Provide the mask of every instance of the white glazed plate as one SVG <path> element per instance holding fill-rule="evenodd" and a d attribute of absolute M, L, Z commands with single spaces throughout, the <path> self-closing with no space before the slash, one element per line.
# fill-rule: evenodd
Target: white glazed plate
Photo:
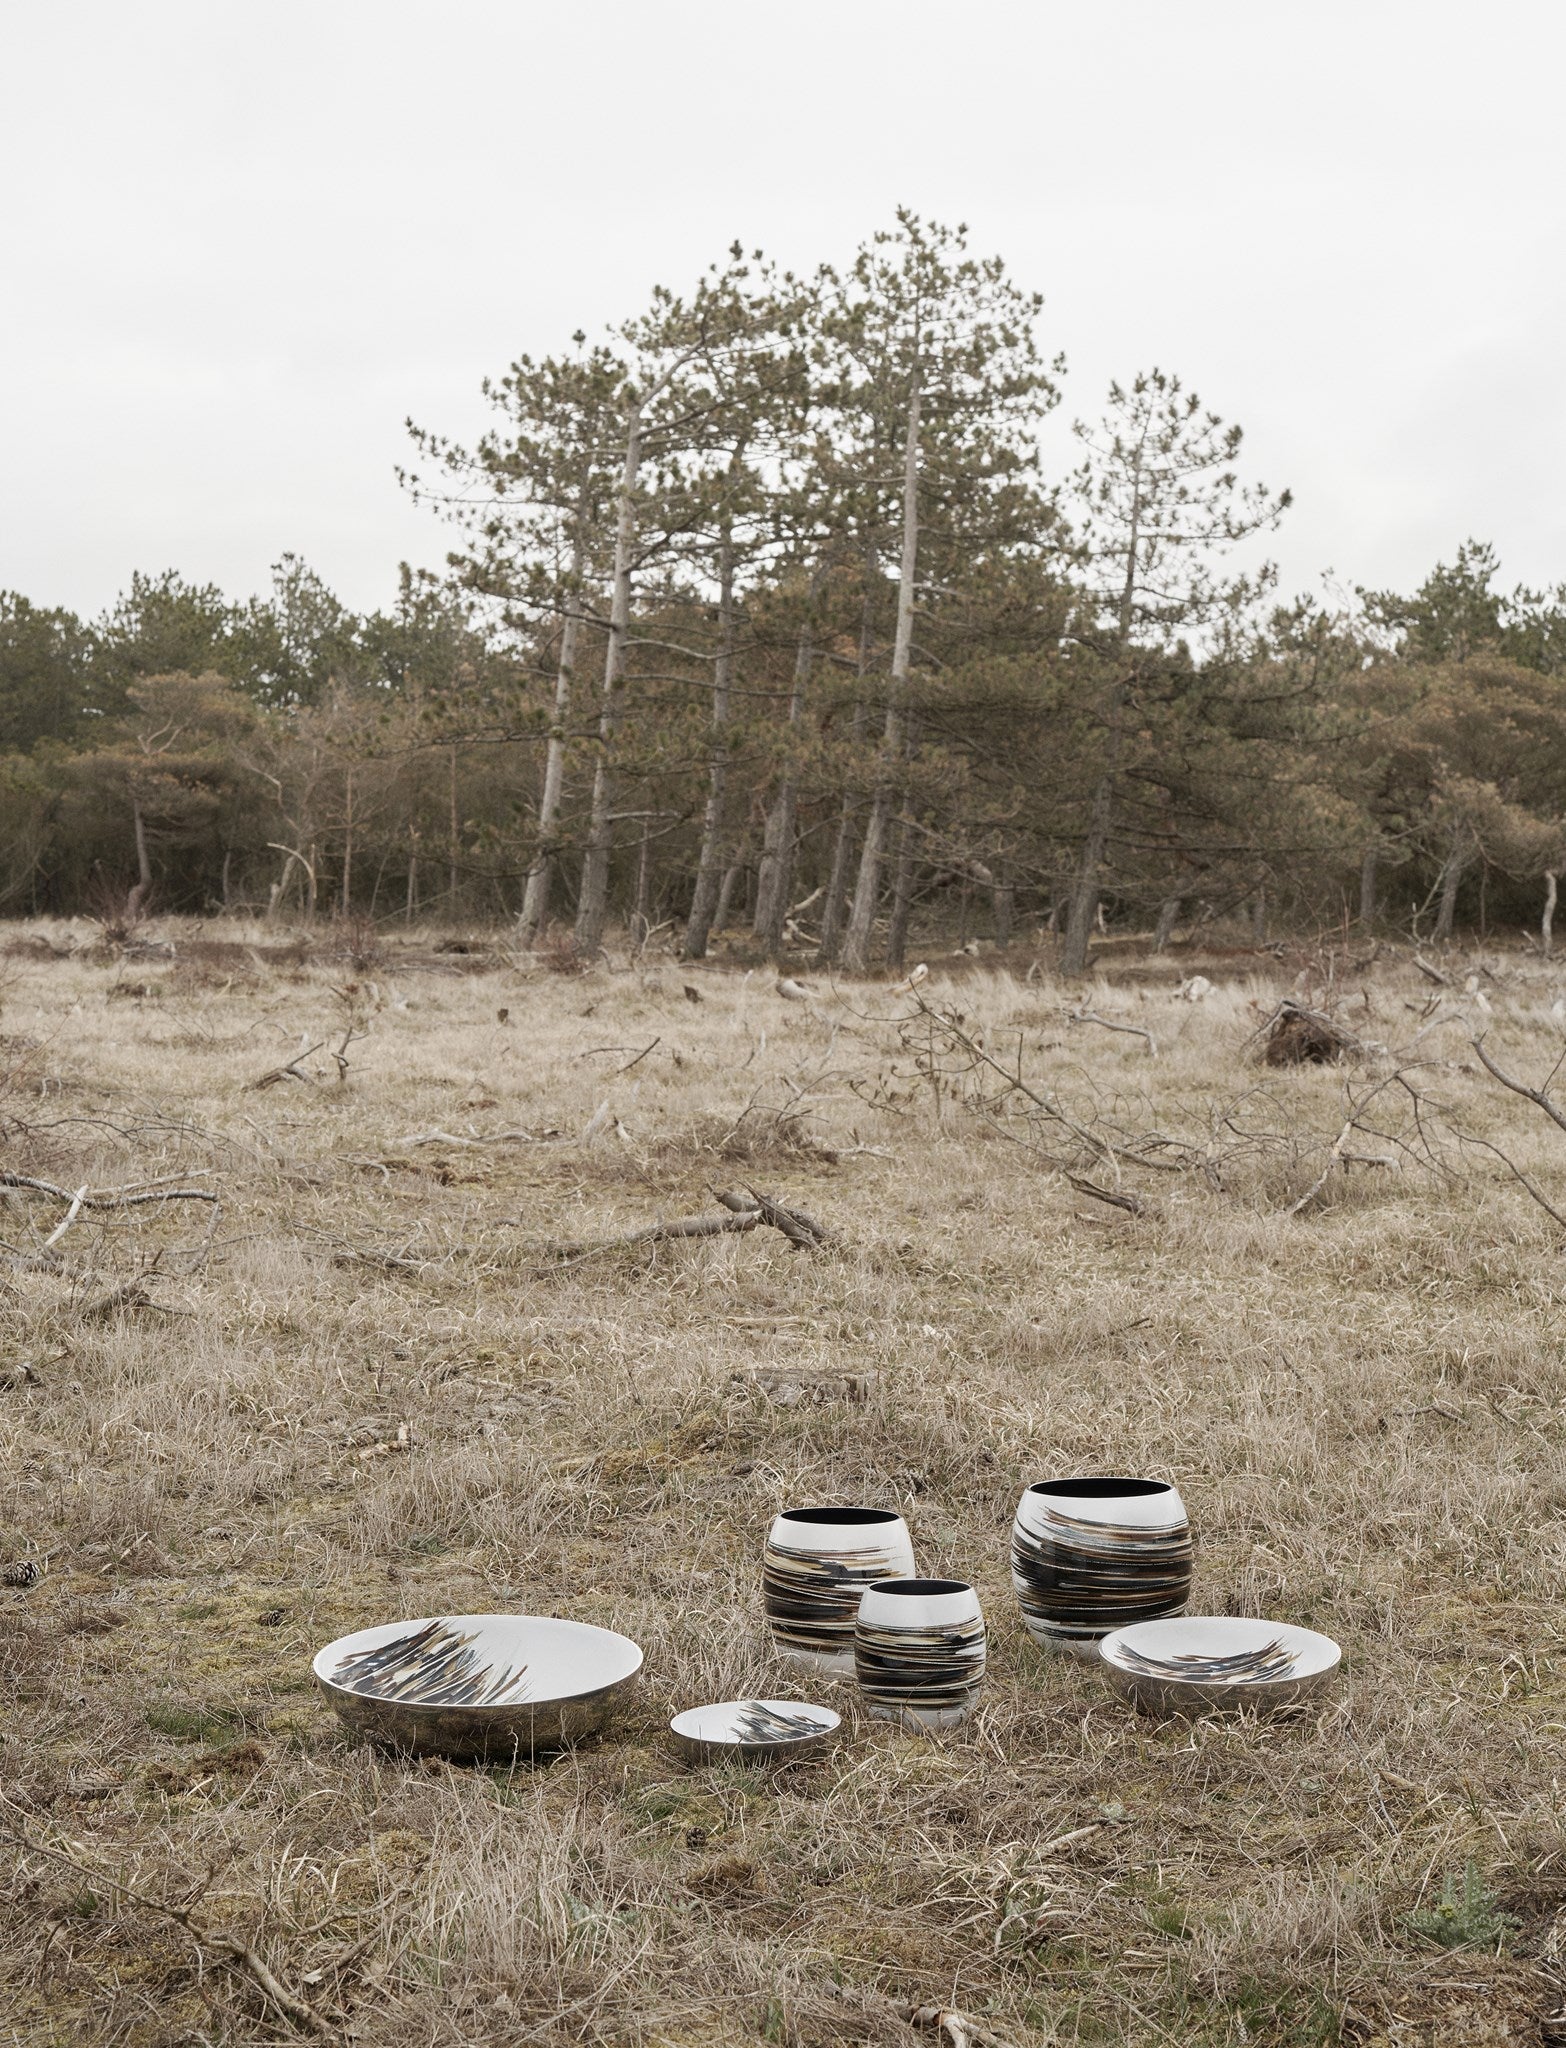
<path fill-rule="evenodd" d="M 1304 1700 L 1327 1684 L 1341 1661 L 1341 1646 L 1321 1633 L 1294 1625 L 1249 1617 L 1169 1617 L 1117 1629 L 1103 1639 L 1099 1655 L 1112 1685 L 1142 1710 L 1154 1714 L 1197 1714 L 1234 1707 L 1269 1713 Z"/>
<path fill-rule="evenodd" d="M 768 1700 L 740 1700 L 694 1707 L 675 1715 L 668 1725 L 685 1752 L 702 1760 L 800 1755 L 827 1744 L 840 1726 L 840 1715 L 822 1706 L 800 1702 Z"/>
<path fill-rule="evenodd" d="M 613 1631 L 560 1618 L 483 1613 L 392 1622 L 355 1632 L 326 1646 L 315 1658 L 312 1670 L 323 1693 L 353 1732 L 394 1747 L 456 1756 L 502 1758 L 565 1746 L 603 1726 L 612 1697 L 633 1679 L 643 1662 L 639 1646 Z"/>

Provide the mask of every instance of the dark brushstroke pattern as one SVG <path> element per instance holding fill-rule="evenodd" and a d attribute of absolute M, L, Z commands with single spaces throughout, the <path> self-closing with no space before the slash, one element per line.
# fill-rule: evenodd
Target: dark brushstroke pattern
<path fill-rule="evenodd" d="M 860 1601 L 865 1585 L 903 1573 L 908 1560 L 902 1543 L 896 1549 L 856 1546 L 853 1550 L 835 1552 L 786 1550 L 769 1540 L 763 1563 L 763 1598 L 765 1611 L 775 1637 L 785 1646 L 813 1652 L 836 1652 L 850 1650 Z"/>
<path fill-rule="evenodd" d="M 912 1627 L 885 1627 L 859 1620 L 854 1639 L 855 1672 L 862 1691 L 872 1704 L 928 1711 L 964 1708 L 970 1703 L 982 1680 L 986 1664 L 986 1631 L 983 1619 L 976 1616 L 960 1622 Z"/>
<path fill-rule="evenodd" d="M 786 1715 L 775 1711 L 762 1702 L 747 1701 L 738 1703 L 732 1725 L 733 1740 L 749 1743 L 788 1743 L 816 1737 L 829 1732 L 827 1725 L 815 1717 L 802 1714 Z"/>
<path fill-rule="evenodd" d="M 332 1674 L 334 1683 L 366 1697 L 441 1706 L 492 1706 L 517 1703 L 525 1697 L 527 1666 L 492 1665 L 474 1649 L 475 1633 L 455 1630 L 446 1621 L 435 1621 L 383 1645 L 344 1657 Z"/>
<path fill-rule="evenodd" d="M 1100 1636 L 1122 1626 L 1178 1614 L 1189 1600 L 1194 1550 L 1188 1522 L 1153 1529 L 1079 1517 L 1035 1498 L 1030 1511 L 1046 1521 L 1043 1530 L 1014 1525 L 1011 1561 L 1014 1584 L 1024 1616 L 1045 1633 L 1070 1638 Z"/>
<path fill-rule="evenodd" d="M 1149 1657 L 1124 1644 L 1116 1647 L 1114 1660 L 1136 1675 L 1155 1679 L 1217 1684 L 1271 1683 L 1293 1677 L 1299 1659 L 1278 1638 L 1251 1650 L 1218 1657 L 1187 1651 L 1163 1658 Z"/>

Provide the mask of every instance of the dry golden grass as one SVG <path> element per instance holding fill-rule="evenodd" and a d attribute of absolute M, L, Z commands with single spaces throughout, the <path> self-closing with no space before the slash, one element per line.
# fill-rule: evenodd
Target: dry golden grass
<path fill-rule="evenodd" d="M 204 1204 L 82 1214 L 40 1265 L 58 1202 L 2 1197 L 9 1267 L 0 1290 L 1 1560 L 47 1559 L 38 1584 L 2 1594 L 7 1882 L 0 1997 L 15 2043 L 244 2043 L 303 2037 L 243 1971 L 139 1900 L 187 1903 L 206 1934 L 238 1936 L 335 2036 L 376 2043 L 914 2043 L 898 2006 L 953 2004 L 1007 2043 L 1542 2043 L 1564 1994 L 1555 1959 L 1566 1874 L 1559 1641 L 1566 1363 L 1559 1234 L 1494 1157 L 1440 1140 L 1452 1174 L 1354 1166 L 1292 1218 L 1369 1067 L 1267 1073 L 1242 1046 L 1298 964 L 1252 958 L 1204 1004 L 1177 1003 L 1164 962 L 1094 988 L 1089 1006 L 1151 1027 L 1160 1047 L 1065 1019 L 1080 992 L 986 967 L 919 991 L 1085 1117 L 1212 1139 L 1214 1107 L 1255 1089 L 1212 1174 L 1125 1171 L 1149 1207 L 1136 1219 L 1077 1193 L 1032 1151 L 1025 1117 L 978 1114 L 969 1079 L 931 1080 L 912 999 L 872 986 L 785 1002 L 767 974 L 654 960 L 578 976 L 410 943 L 368 960 L 236 928 L 165 928 L 174 958 L 95 956 L 79 927 L 11 927 L 0 968 L 3 1165 L 76 1189 L 175 1174 L 224 1198 L 210 1248 Z M 1262 1611 L 1327 1628 L 1348 1652 L 1342 1686 L 1304 1722 L 1150 1725 L 1025 1640 L 1008 1586 L 1006 1528 L 1027 1479 L 1095 1468 L 1176 1476 L 1198 1526 L 1198 1610 Z M 848 1685 L 814 1683 L 850 1723 L 832 1759 L 782 1772 L 684 1768 L 663 1731 L 679 1705 L 784 1688 L 759 1615 L 758 1549 L 777 1507 L 820 1498 L 902 1504 L 926 1569 L 974 1579 L 992 1625 L 984 1704 L 960 1735 L 927 1741 L 860 1721 Z M 645 1677 L 613 1734 L 547 1766 L 510 1772 L 409 1764 L 348 1745 L 309 1681 L 312 1648 L 376 1618 L 491 1607 L 560 1613 L 625 1629 L 647 1647 Z M 1420 1046 L 1423 1088 L 1562 1197 L 1566 1138 L 1476 1068 L 1460 991 Z M 620 1250 L 551 1272 L 544 1249 L 711 1207 L 707 1187 L 750 1180 L 839 1230 L 838 1247 L 800 1255 L 773 1232 Z M 1541 1077 L 1561 1051 L 1557 975 L 1492 955 L 1490 1042 L 1508 1066 Z M 1503 1947 L 1438 1951 L 1408 1925 L 1470 1859 L 1517 1926 Z M 1356 1030 L 1406 1044 L 1432 990 L 1387 959 L 1357 976 Z M 346 1083 L 250 1083 L 353 1022 Z M 155 1306 L 92 1309 L 135 1279 Z M 450 1143 L 521 1128 L 536 1142 Z"/>

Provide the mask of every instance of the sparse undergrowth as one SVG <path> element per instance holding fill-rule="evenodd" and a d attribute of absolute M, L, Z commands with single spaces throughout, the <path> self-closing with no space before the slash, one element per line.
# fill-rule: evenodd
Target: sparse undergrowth
<path fill-rule="evenodd" d="M 989 967 L 923 983 L 922 1001 L 1091 1131 L 1178 1134 L 1284 1132 L 1205 1171 L 1116 1167 L 1143 1213 L 1109 1206 L 1041 1155 L 1042 1128 L 928 1049 L 913 998 L 868 985 L 785 1001 L 766 978 L 651 959 L 569 978 L 506 956 L 358 945 L 359 965 L 248 931 L 156 927 L 173 957 L 68 951 L 59 927 L 12 927 L 0 1066 L 5 1168 L 66 1190 L 177 1186 L 219 1192 L 220 1218 L 195 1201 L 76 1212 L 33 1190 L 5 1195 L 0 1313 L 0 1564 L 37 1563 L 3 1598 L 5 1909 L 0 1999 L 18 2044 L 250 2043 L 327 2032 L 364 2043 L 914 2043 L 916 2008 L 951 2006 L 1006 2043 L 1422 2044 L 1550 2041 L 1566 1880 L 1558 1759 L 1566 1696 L 1558 1654 L 1566 1371 L 1558 1232 L 1503 1165 L 1470 1150 L 1390 1166 L 1342 1163 L 1296 1214 L 1365 1074 L 1329 1066 L 1262 1072 L 1244 1046 L 1294 976 L 1263 958 L 1196 1005 L 1174 999 L 1174 968 L 1081 991 Z M 1342 1686 L 1302 1723 L 1150 1725 L 1022 1636 L 1007 1582 L 1005 1528 L 1025 1480 L 1074 1469 L 1177 1475 L 1199 1530 L 1198 1608 L 1290 1616 L 1345 1643 Z M 779 1773 L 683 1768 L 662 1731 L 679 1705 L 799 1684 L 770 1654 L 756 1597 L 759 1542 L 776 1507 L 813 1498 L 901 1503 L 926 1567 L 975 1579 L 992 1624 L 991 1678 L 979 1715 L 955 1738 L 918 1741 L 859 1720 L 850 1687 L 815 1685 L 850 1721 L 833 1758 Z M 646 1677 L 612 1735 L 548 1766 L 512 1772 L 408 1764 L 347 1745 L 308 1679 L 312 1647 L 360 1622 L 493 1605 L 620 1626 L 647 1647 Z M 1560 977 L 1535 960 L 1490 957 L 1485 1013 L 1455 995 L 1420 1047 L 1438 1108 L 1560 1196 L 1566 1141 L 1473 1060 L 1470 1024 L 1512 1071 L 1543 1077 L 1561 1050 Z M 838 1233 L 811 1253 L 772 1230 L 627 1246 L 556 1267 L 548 1251 L 700 1212 L 751 1183 Z M 1387 958 L 1356 976 L 1355 1034 L 1401 1045 L 1431 1022 L 1429 986 Z M 1157 1044 L 1070 1020 L 1082 1006 L 1153 1032 Z"/>

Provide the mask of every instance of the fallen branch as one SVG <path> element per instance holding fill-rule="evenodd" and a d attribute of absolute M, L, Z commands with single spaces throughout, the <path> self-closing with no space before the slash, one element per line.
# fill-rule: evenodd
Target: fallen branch
<path fill-rule="evenodd" d="M 565 1243 L 545 1246 L 545 1253 L 559 1262 L 546 1270 L 559 1270 L 616 1249 L 677 1239 L 694 1239 L 754 1230 L 763 1219 L 759 1208 L 748 1208 L 739 1212 L 664 1221 L 593 1243 Z"/>
<path fill-rule="evenodd" d="M 95 1195 L 85 1189 L 70 1190 L 40 1179 L 0 1170 L 0 1186 L 45 1194 L 66 1203 L 74 1214 L 78 1209 L 103 1210 L 132 1207 L 163 1200 L 196 1200 L 216 1204 L 221 1199 L 215 1192 L 190 1188 L 142 1187 L 138 1193 L 111 1190 Z"/>
<path fill-rule="evenodd" d="M 184 1929 L 197 1946 L 242 1969 L 278 2012 L 319 2039 L 335 2039 L 335 2030 L 302 1999 L 289 1992 L 252 1947 L 226 1932 L 208 1930 L 197 1924 L 193 1909 L 144 1893 L 97 1867 L 33 1837 L 24 1830 L 0 1827 L 0 1837 L 19 1848 L 60 1864 L 89 1881 L 103 1884 L 143 1910 L 166 1917 Z"/>
<path fill-rule="evenodd" d="M 751 1186 L 747 1186 L 747 1191 L 755 1200 L 762 1220 L 782 1233 L 799 1249 L 814 1250 L 829 1242 L 834 1234 L 805 1212 L 786 1208 Z"/>
<path fill-rule="evenodd" d="M 390 1141 L 400 1146 L 419 1147 L 438 1144 L 451 1147 L 468 1148 L 490 1144 L 538 1142 L 531 1133 L 519 1128 L 495 1133 L 469 1136 L 453 1134 L 437 1129 L 407 1135 Z"/>
<path fill-rule="evenodd" d="M 1077 1174 L 1067 1171 L 1065 1176 L 1072 1187 L 1082 1193 L 1139 1218 L 1146 1213 L 1144 1202 L 1133 1193 L 1106 1189 Z"/>
<path fill-rule="evenodd" d="M 1439 987 L 1451 987 L 1451 982 L 1448 976 L 1415 953 L 1412 957 L 1412 965 L 1428 980 Z"/>
<path fill-rule="evenodd" d="M 1066 1013 L 1070 1023 L 1091 1023 L 1114 1032 L 1139 1036 L 1146 1040 L 1150 1058 L 1159 1056 L 1155 1037 L 1149 1029 L 1109 1019 L 1092 1010 L 1071 1010 Z"/>

